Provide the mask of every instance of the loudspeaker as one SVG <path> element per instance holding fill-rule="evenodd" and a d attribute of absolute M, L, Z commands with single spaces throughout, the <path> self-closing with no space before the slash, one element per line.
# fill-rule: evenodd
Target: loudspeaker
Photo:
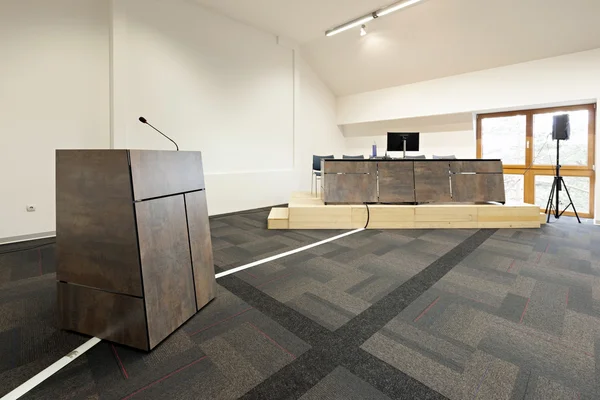
<path fill-rule="evenodd" d="M 569 140 L 570 136 L 570 129 L 569 114 L 562 114 L 560 115 L 555 115 L 553 119 L 552 140 Z"/>

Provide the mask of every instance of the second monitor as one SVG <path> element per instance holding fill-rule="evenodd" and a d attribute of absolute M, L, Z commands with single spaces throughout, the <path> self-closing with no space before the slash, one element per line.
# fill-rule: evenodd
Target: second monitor
<path fill-rule="evenodd" d="M 405 158 L 405 151 L 419 151 L 419 132 L 388 132 L 387 141 L 387 152 L 396 151 L 402 151 Z"/>

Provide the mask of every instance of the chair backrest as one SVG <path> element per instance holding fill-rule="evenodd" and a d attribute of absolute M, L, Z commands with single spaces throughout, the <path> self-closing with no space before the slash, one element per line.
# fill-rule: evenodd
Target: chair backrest
<path fill-rule="evenodd" d="M 364 155 L 343 155 L 343 159 L 364 159 Z"/>
<path fill-rule="evenodd" d="M 426 159 L 426 156 L 424 155 L 418 155 L 416 156 L 407 156 L 404 158 L 409 159 Z"/>
<path fill-rule="evenodd" d="M 433 159 L 456 159 L 456 157 L 455 155 L 441 156 L 433 155 Z"/>
<path fill-rule="evenodd" d="M 334 155 L 330 155 L 324 156 L 313 155 L 313 162 L 312 169 L 316 171 L 320 171 L 321 169 L 321 160 L 324 159 L 335 159 L 335 157 Z"/>

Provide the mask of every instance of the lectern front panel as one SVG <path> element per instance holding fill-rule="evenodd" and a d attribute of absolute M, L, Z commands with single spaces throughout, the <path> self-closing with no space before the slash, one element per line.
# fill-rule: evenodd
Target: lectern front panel
<path fill-rule="evenodd" d="M 126 150 L 57 150 L 56 155 L 56 182 L 57 280 L 135 296 L 142 296 L 142 290 L 135 221 L 132 203 L 132 194 Z"/>
<path fill-rule="evenodd" d="M 136 203 L 140 252 L 144 289 L 144 297 L 146 306 L 150 347 L 154 347 L 188 319 L 196 312 L 196 306 L 185 208 L 183 195 L 177 195 L 168 197 Z"/>
<path fill-rule="evenodd" d="M 149 350 L 144 309 L 143 299 L 131 296 L 107 292 L 91 288 L 59 282 L 57 288 L 58 294 L 59 322 L 61 328 L 98 337 L 119 343 L 124 343 L 140 349 Z"/>
<path fill-rule="evenodd" d="M 57 281 L 60 327 L 144 350 L 151 350 L 184 323 L 216 295 L 216 287 L 201 156 L 200 152 L 124 150 L 56 150 Z"/>
<path fill-rule="evenodd" d="M 201 152 L 173 151 L 154 151 L 130 150 L 131 173 L 135 200 L 146 199 L 204 189 L 204 179 Z"/>
<path fill-rule="evenodd" d="M 216 284 L 214 268 L 211 239 L 206 198 L 206 191 L 201 191 L 185 194 L 192 259 L 194 278 L 196 293 L 196 304 L 198 311 L 216 297 Z"/>

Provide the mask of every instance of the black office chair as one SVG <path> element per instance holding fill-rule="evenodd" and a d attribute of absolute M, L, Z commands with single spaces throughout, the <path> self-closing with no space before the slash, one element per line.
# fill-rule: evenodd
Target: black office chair
<path fill-rule="evenodd" d="M 321 159 L 335 159 L 334 155 L 321 156 L 313 155 L 313 159 L 311 177 L 311 195 L 313 192 L 313 186 L 314 184 L 315 191 L 318 195 L 318 180 L 321 179 L 322 174 L 321 169 Z"/>
<path fill-rule="evenodd" d="M 364 159 L 364 155 L 343 155 L 343 159 Z"/>
<path fill-rule="evenodd" d="M 456 159 L 456 157 L 455 155 L 441 156 L 433 155 L 433 159 Z"/>

